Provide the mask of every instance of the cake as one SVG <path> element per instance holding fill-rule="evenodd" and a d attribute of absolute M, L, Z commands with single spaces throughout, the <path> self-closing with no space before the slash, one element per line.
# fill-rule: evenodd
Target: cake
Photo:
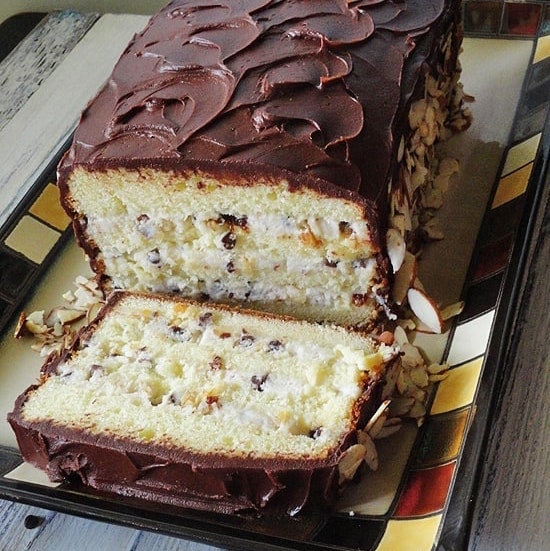
<path fill-rule="evenodd" d="M 315 321 L 370 328 L 393 316 L 390 288 L 403 262 L 405 242 L 414 250 L 428 227 L 437 163 L 434 143 L 468 124 L 463 112 L 458 59 L 461 37 L 459 0 L 407 0 L 207 1 L 175 0 L 153 17 L 122 54 L 106 84 L 84 110 L 70 148 L 58 167 L 61 202 L 72 219 L 76 236 L 105 292 L 120 289 L 228 303 Z"/>
<path fill-rule="evenodd" d="M 221 512 L 254 511 L 295 514 L 304 508 L 330 507 L 342 483 L 351 478 L 362 458 L 361 432 L 379 405 L 385 367 L 394 362 L 395 350 L 364 335 L 338 326 L 312 324 L 287 317 L 157 295 L 119 291 L 113 292 L 94 321 L 82 329 L 71 347 L 59 355 L 51 355 L 42 368 L 40 380 L 22 393 L 8 417 L 25 460 L 46 471 L 52 481 L 77 480 L 96 489 L 182 506 Z"/>

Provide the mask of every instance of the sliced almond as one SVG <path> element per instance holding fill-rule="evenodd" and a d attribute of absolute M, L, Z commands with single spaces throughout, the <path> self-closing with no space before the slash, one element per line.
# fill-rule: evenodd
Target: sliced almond
<path fill-rule="evenodd" d="M 89 282 L 89 279 L 82 275 L 77 275 L 75 279 L 75 284 L 78 285 L 86 286 Z"/>
<path fill-rule="evenodd" d="M 71 303 L 75 301 L 76 300 L 73 292 L 69 290 L 62 294 L 62 297 L 66 302 Z"/>
<path fill-rule="evenodd" d="M 433 218 L 423 225 L 423 229 L 427 237 L 431 240 L 442 240 L 444 237 L 444 233 L 441 227 L 439 220 L 437 218 Z"/>
<path fill-rule="evenodd" d="M 403 214 L 397 214 L 399 213 L 392 215 L 391 220 L 391 224 L 393 227 L 399 231 L 404 232 L 405 230 L 405 218 Z"/>
<path fill-rule="evenodd" d="M 400 268 L 405 257 L 406 249 L 405 241 L 400 231 L 394 228 L 391 228 L 387 230 L 386 238 L 388 254 L 393 268 L 395 274 Z"/>
<path fill-rule="evenodd" d="M 449 371 L 449 364 L 441 364 L 431 363 L 427 368 L 427 373 L 430 383 L 438 382 L 443 380 L 448 377 Z"/>
<path fill-rule="evenodd" d="M 449 365 L 447 364 L 443 364 L 431 363 L 427 368 L 427 373 L 431 375 L 440 374 L 449 370 Z"/>
<path fill-rule="evenodd" d="M 91 304 L 88 308 L 88 310 L 86 314 L 86 322 L 89 323 L 96 317 L 103 304 L 102 302 L 96 302 L 98 303 Z"/>
<path fill-rule="evenodd" d="M 402 161 L 405 149 L 405 141 L 403 136 L 401 136 L 400 142 L 399 144 L 397 157 L 397 161 L 400 162 Z"/>
<path fill-rule="evenodd" d="M 423 207 L 427 208 L 438 209 L 443 205 L 443 194 L 439 189 L 435 188 L 430 188 L 425 190 L 423 195 L 422 202 Z"/>
<path fill-rule="evenodd" d="M 415 256 L 407 250 L 404 255 L 404 259 L 400 267 L 395 276 L 392 291 L 392 297 L 395 303 L 399 305 L 403 304 L 406 297 L 408 289 L 412 286 L 417 277 L 417 262 Z"/>
<path fill-rule="evenodd" d="M 56 338 L 61 337 L 64 333 L 64 328 L 63 324 L 59 321 L 56 321 L 53 326 L 51 332 L 52 336 Z"/>
<path fill-rule="evenodd" d="M 392 399 L 389 410 L 390 417 L 402 417 L 408 414 L 414 404 L 415 400 L 413 397 L 409 397 L 401 396 Z"/>
<path fill-rule="evenodd" d="M 378 433 L 381 429 L 385 422 L 387 417 L 387 413 L 391 400 L 384 400 L 373 415 L 364 428 L 363 431 L 369 434 L 371 438 L 375 438 Z"/>
<path fill-rule="evenodd" d="M 354 476 L 357 470 L 363 461 L 367 450 L 365 446 L 361 444 L 355 444 L 345 451 L 338 465 L 339 477 L 339 483 L 342 484 L 347 480 L 351 480 Z"/>
<path fill-rule="evenodd" d="M 14 337 L 17 339 L 29 334 L 29 332 L 25 324 L 26 320 L 26 316 L 27 317 L 25 312 L 21 312 L 18 319 L 15 330 L 14 331 Z"/>
<path fill-rule="evenodd" d="M 378 460 L 378 454 L 373 440 L 369 434 L 365 432 L 361 431 L 358 435 L 358 439 L 363 447 L 365 448 L 365 451 L 363 459 L 372 471 L 377 471 L 379 463 Z"/>
<path fill-rule="evenodd" d="M 397 378 L 396 385 L 398 391 L 401 396 L 407 396 L 410 392 L 414 385 L 411 380 L 406 370 L 402 369 L 399 373 Z"/>
<path fill-rule="evenodd" d="M 405 367 L 412 368 L 425 365 L 423 356 L 420 352 L 419 348 L 409 343 L 405 343 L 401 346 L 402 356 L 402 362 Z"/>
<path fill-rule="evenodd" d="M 426 414 L 426 408 L 423 401 L 415 400 L 413 405 L 408 414 L 412 418 L 417 420 L 417 425 L 419 426 L 422 424 Z"/>
<path fill-rule="evenodd" d="M 408 337 L 404 328 L 400 326 L 396 326 L 394 330 L 394 339 L 396 343 L 401 347 L 404 343 L 408 343 Z"/>
<path fill-rule="evenodd" d="M 382 392 L 382 399 L 388 399 L 395 394 L 395 390 L 398 376 L 401 370 L 401 363 L 398 359 L 398 361 L 392 362 L 389 367 L 386 371 L 385 380 L 384 386 Z"/>
<path fill-rule="evenodd" d="M 62 324 L 71 323 L 83 318 L 86 314 L 81 310 L 77 309 L 73 309 L 62 307 L 54 309 L 54 319 L 56 318 Z"/>
<path fill-rule="evenodd" d="M 400 430 L 402 423 L 401 419 L 397 417 L 392 418 L 388 418 L 385 423 L 381 430 L 378 434 L 376 438 L 377 440 L 389 437 L 390 436 Z"/>
<path fill-rule="evenodd" d="M 429 374 L 429 379 L 430 383 L 440 382 L 441 381 L 445 380 L 448 376 L 448 372 L 444 372 L 440 374 L 430 375 Z"/>
<path fill-rule="evenodd" d="M 424 366 L 418 366 L 410 371 L 409 374 L 410 377 L 415 386 L 422 388 L 427 387 L 429 383 L 429 378 Z"/>
<path fill-rule="evenodd" d="M 441 314 L 441 318 L 445 321 L 462 313 L 465 305 L 465 301 L 458 301 L 443 308 L 440 313 Z"/>
<path fill-rule="evenodd" d="M 44 317 L 44 311 L 35 311 L 26 317 L 25 323 L 25 327 L 30 333 L 34 335 L 46 333 L 48 332 L 48 328 L 45 322 Z"/>
<path fill-rule="evenodd" d="M 443 321 L 439 310 L 433 299 L 426 294 L 423 290 L 416 288 L 410 288 L 407 293 L 407 297 L 409 305 L 414 314 L 434 333 L 441 333 L 443 329 Z"/>
<path fill-rule="evenodd" d="M 417 326 L 416 321 L 411 318 L 407 318 L 405 319 L 399 319 L 397 322 L 397 326 L 401 328 L 406 331 L 411 331 L 416 330 Z"/>

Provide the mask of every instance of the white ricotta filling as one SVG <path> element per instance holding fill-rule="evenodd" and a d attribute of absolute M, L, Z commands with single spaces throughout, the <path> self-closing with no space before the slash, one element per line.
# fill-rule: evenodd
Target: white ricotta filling
<path fill-rule="evenodd" d="M 376 261 L 371 255 L 368 228 L 364 222 L 343 223 L 337 220 L 313 219 L 299 221 L 280 215 L 233 216 L 232 220 L 219 215 L 208 218 L 185 215 L 169 220 L 158 216 L 142 213 L 137 215 L 121 215 L 115 218 L 89 217 L 87 232 L 101 248 L 101 258 L 115 287 L 160 292 L 178 292 L 192 296 L 207 295 L 216 300 L 289 301 L 341 308 L 351 307 L 353 295 L 370 293 L 376 274 Z"/>

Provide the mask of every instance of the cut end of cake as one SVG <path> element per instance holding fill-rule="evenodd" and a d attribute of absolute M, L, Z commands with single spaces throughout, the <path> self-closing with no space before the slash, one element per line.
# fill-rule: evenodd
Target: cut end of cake
<path fill-rule="evenodd" d="M 95 465 L 86 454 L 102 453 L 106 459 L 119 454 L 143 454 L 143 462 L 154 462 L 159 477 L 174 470 L 191 468 L 208 479 L 208 484 L 223 486 L 229 479 L 260 470 L 271 473 L 275 502 L 284 501 L 285 488 L 278 476 L 324 474 L 332 493 L 337 489 L 338 462 L 376 408 L 385 366 L 396 355 L 392 347 L 377 344 L 363 335 L 334 326 L 318 326 L 278 316 L 140 294 L 113 292 L 97 319 L 80 334 L 71 349 L 47 362 L 40 382 L 23 394 L 9 418 L 26 459 L 46 469 L 51 477 L 59 479 L 76 474 L 92 486 L 109 490 L 120 483 L 120 470 Z M 267 508 L 267 497 L 255 502 L 255 495 L 232 495 L 230 484 L 218 498 L 220 506 L 240 508 L 244 498 L 249 508 Z M 147 492 L 162 500 L 167 498 L 156 494 L 154 485 L 135 473 L 136 480 L 125 480 L 130 494 L 141 495 Z M 174 501 L 192 499 L 195 489 L 173 483 Z M 38 451 L 31 443 L 38 435 L 44 446 Z M 79 453 L 78 463 L 69 459 Z"/>
<path fill-rule="evenodd" d="M 236 303 L 260 310 L 282 313 L 303 319 L 332 322 L 350 326 L 372 326 L 386 307 L 388 288 L 387 271 L 376 226 L 365 202 L 352 194 L 326 187 L 298 186 L 287 181 L 262 178 L 226 168 L 219 176 L 196 170 L 174 170 L 159 166 L 155 168 L 110 168 L 100 171 L 77 167 L 61 188 L 67 190 L 64 201 L 75 221 L 76 232 L 105 288 L 168 294 L 227 303 Z"/>
<path fill-rule="evenodd" d="M 423 218 L 436 207 L 441 193 L 434 185 L 435 143 L 464 125 L 458 60 L 461 38 L 459 1 L 439 0 L 427 11 L 417 2 L 403 1 L 399 8 L 392 2 L 267 2 L 254 8 L 240 2 L 205 3 L 200 16 L 184 2 L 175 0 L 153 17 L 145 29 L 135 36 L 116 64 L 106 84 L 84 110 L 71 147 L 59 167 L 61 198 L 74 224 L 76 234 L 105 290 L 120 289 L 167 294 L 234 304 L 303 318 L 371 329 L 392 311 L 389 301 L 394 248 L 387 251 L 385 238 L 388 227 L 415 249 L 427 233 L 438 234 Z"/>

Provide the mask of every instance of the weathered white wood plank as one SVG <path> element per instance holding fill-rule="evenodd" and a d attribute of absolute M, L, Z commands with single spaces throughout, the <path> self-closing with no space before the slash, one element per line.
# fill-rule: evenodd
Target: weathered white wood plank
<path fill-rule="evenodd" d="M 71 11 L 49 13 L 26 38 L 22 40 L 19 44 L 0 64 L 0 132 L 16 114 L 21 107 L 32 95 L 71 51 L 100 15 L 91 13 L 79 13 Z"/>
<path fill-rule="evenodd" d="M 35 180 L 45 169 L 53 156 L 63 145 L 75 127 L 82 109 L 109 75 L 117 59 L 135 32 L 143 28 L 148 18 L 144 16 L 107 14 L 99 20 L 42 84 L 0 132 L 0 226 L 5 222 L 9 214 L 18 203 Z"/>
<path fill-rule="evenodd" d="M 221 548 L 211 546 L 204 544 L 189 541 L 177 538 L 169 537 L 149 532 L 141 531 L 135 541 L 134 546 L 131 551 L 149 551 L 153 550 L 172 551 L 217 551 Z"/>
<path fill-rule="evenodd" d="M 217 551 L 219 548 L 178 538 L 137 530 L 132 528 L 114 525 L 46 510 L 41 508 L 0 500 L 0 550 L 5 551 L 76 551 L 148 551 L 152 550 L 173 551 Z"/>
<path fill-rule="evenodd" d="M 25 529 L 25 519 L 31 514 L 30 521 L 34 523 L 33 515 L 43 524 L 49 523 L 55 514 L 53 511 L 48 511 L 5 501 L 0 501 L 0 549 L 7 551 L 16 551 L 30 549 L 36 539 L 40 533 L 42 527 L 38 526 L 31 529 Z"/>
<path fill-rule="evenodd" d="M 168 3 L 168 0 L 2 0 L 0 3 L 0 21 L 19 13 L 27 11 L 47 11 L 71 9 L 81 11 L 91 11 L 115 13 L 152 14 Z"/>
<path fill-rule="evenodd" d="M 550 317 L 548 313 L 550 302 L 550 201 L 550 177 L 547 176 L 540 211 L 534 221 L 535 229 L 526 264 L 527 268 L 520 284 L 522 297 L 518 310 L 518 315 L 511 336 L 511 351 L 507 357 L 500 395 L 491 420 L 491 431 L 487 440 L 485 461 L 482 465 L 478 497 L 472 525 L 473 540 L 471 549 L 476 551 L 495 550 L 532 551 L 548 551 L 550 547 L 550 437 L 550 340 Z"/>

